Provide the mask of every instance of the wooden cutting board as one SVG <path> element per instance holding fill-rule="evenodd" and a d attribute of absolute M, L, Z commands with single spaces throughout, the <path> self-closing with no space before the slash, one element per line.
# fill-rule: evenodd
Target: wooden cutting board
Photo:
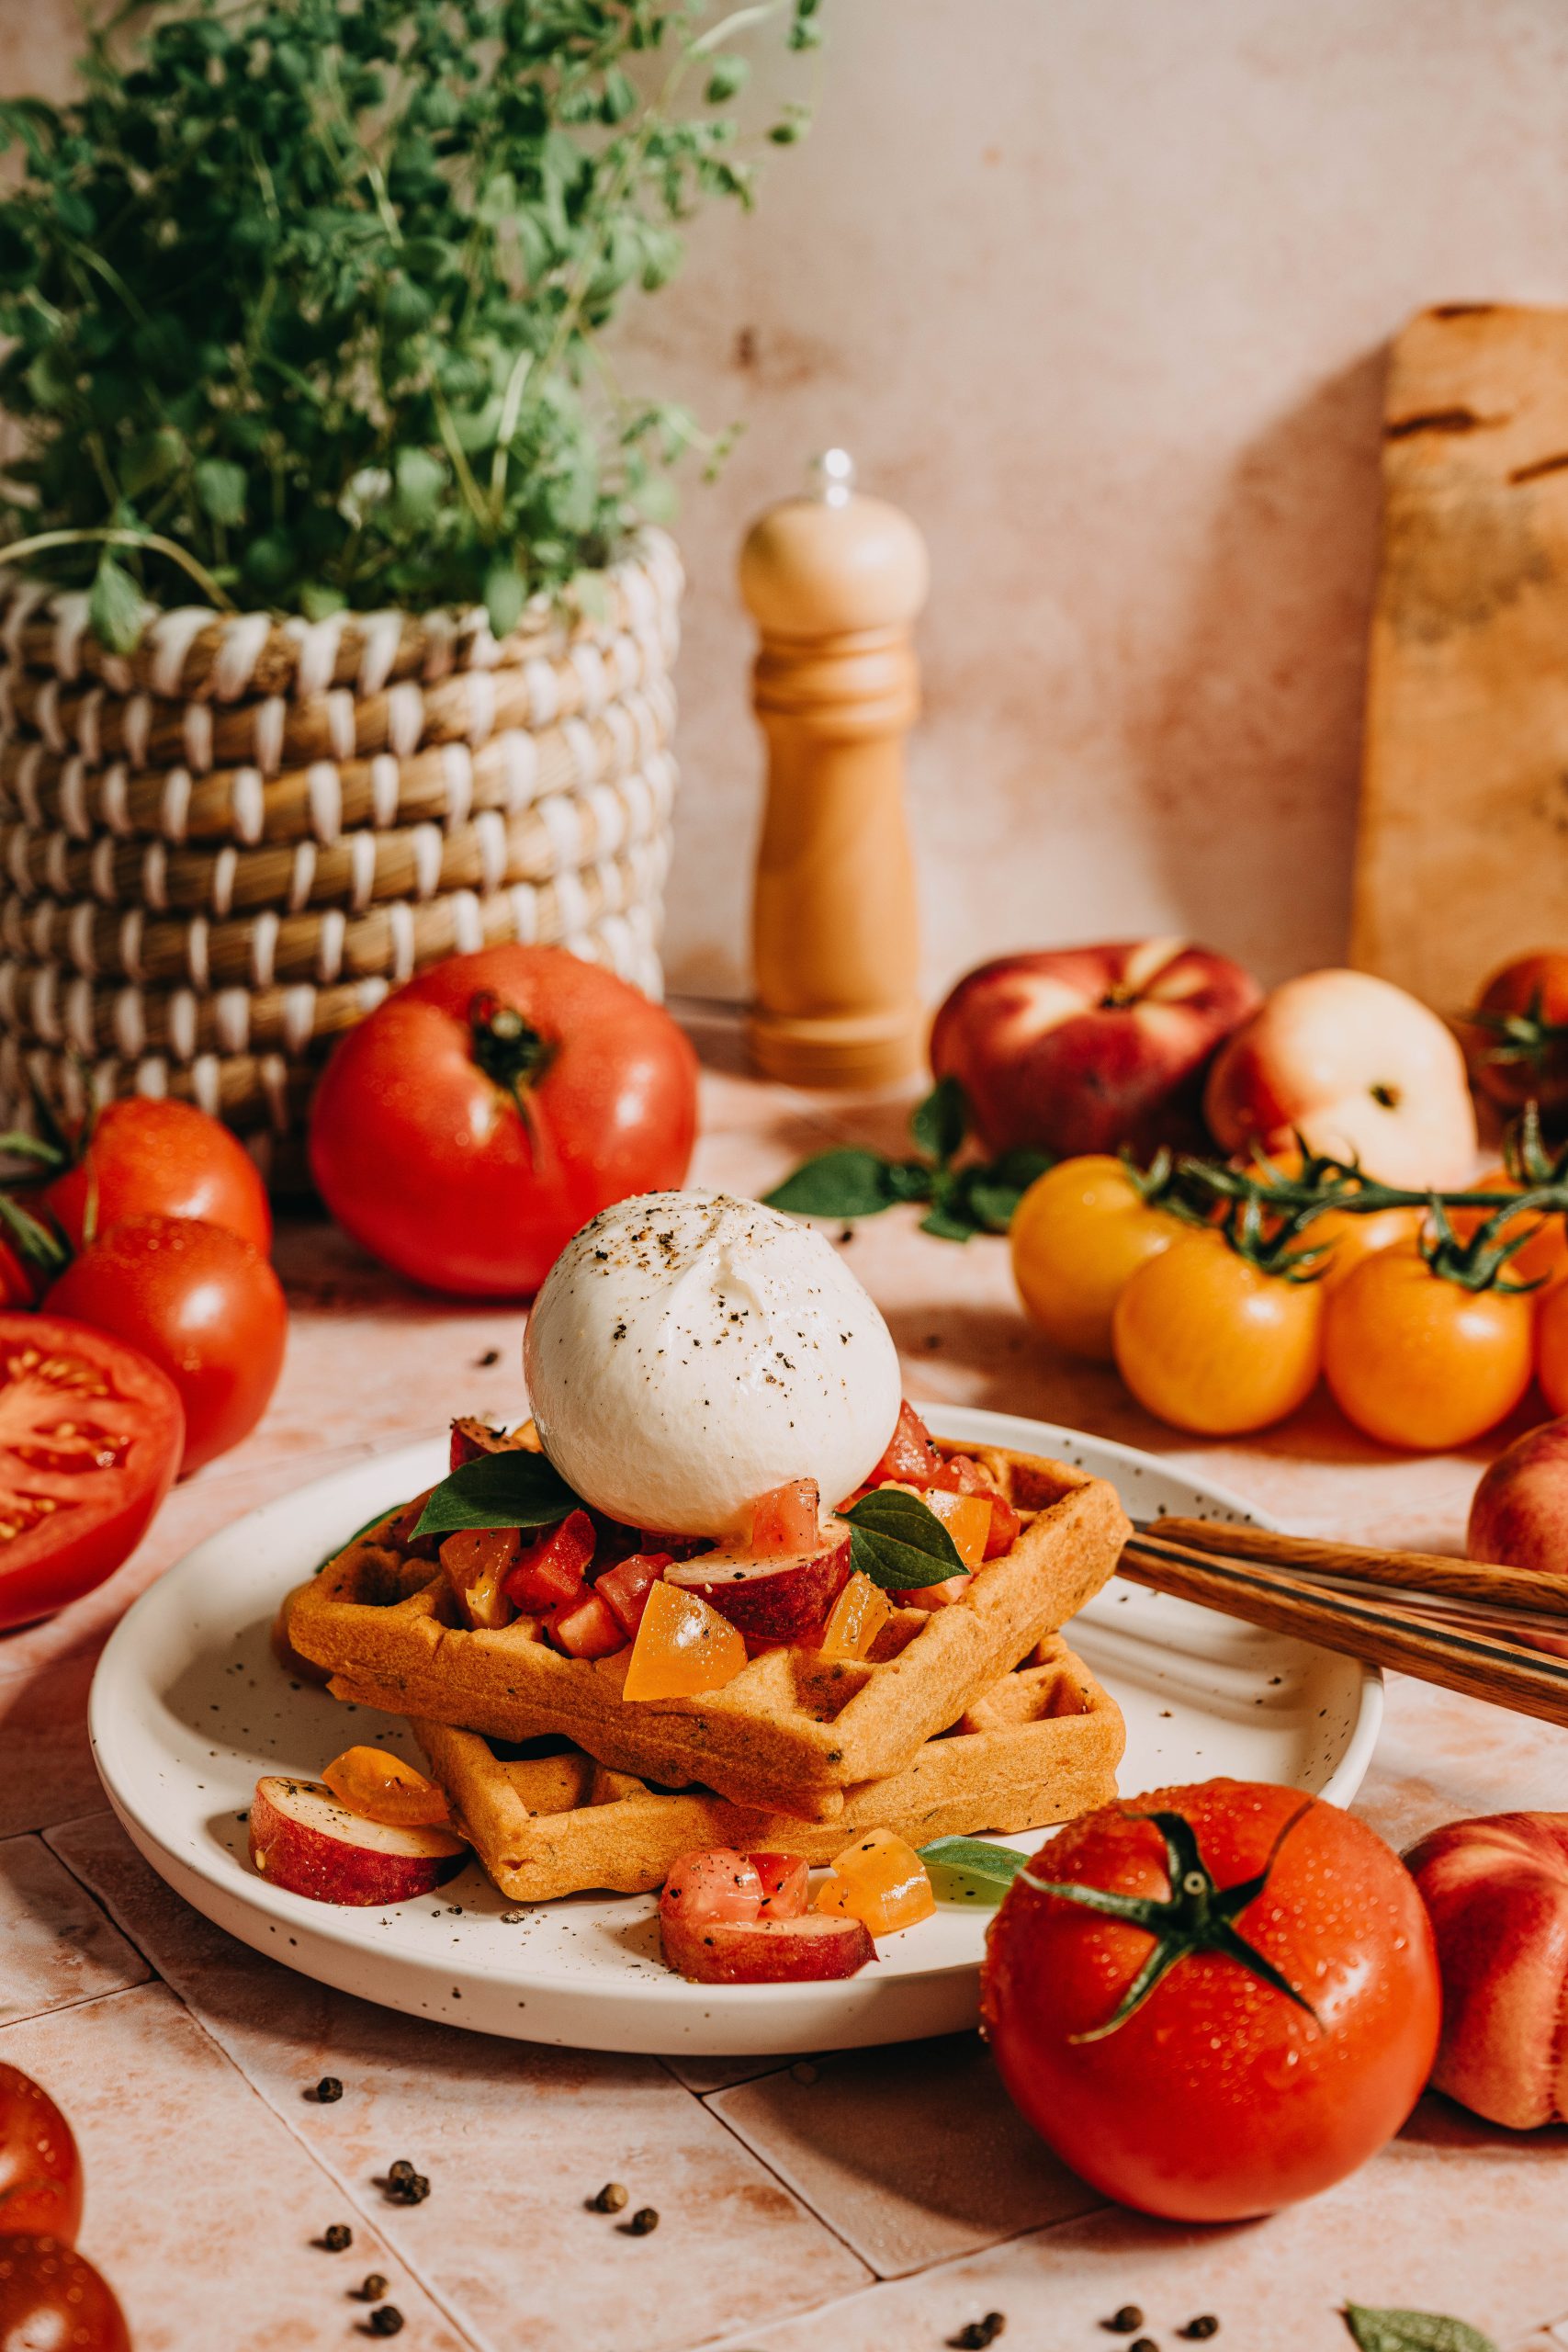
<path fill-rule="evenodd" d="M 1352 939 L 1352 958 L 1450 1013 L 1472 1002 L 1482 978 L 1509 956 L 1546 945 L 1568 948 L 1568 310 L 1454 303 L 1418 314 L 1393 345 L 1385 413 L 1383 554 L 1372 632 Z"/>

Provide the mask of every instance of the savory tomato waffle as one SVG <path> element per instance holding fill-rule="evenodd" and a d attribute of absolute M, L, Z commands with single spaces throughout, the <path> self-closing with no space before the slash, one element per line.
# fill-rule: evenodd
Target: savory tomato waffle
<path fill-rule="evenodd" d="M 842 1821 L 849 1791 L 893 1777 L 1089 1600 L 1111 1573 L 1130 1525 L 1108 1483 L 1048 1459 L 1005 1450 L 937 1443 L 945 1458 L 968 1453 L 1021 1515 L 1019 1538 L 945 1608 L 896 1608 L 864 1659 L 831 1659 L 804 1643 L 764 1649 L 722 1687 L 695 1696 L 631 1702 L 622 1696 L 630 1650 L 594 1659 L 567 1657 L 547 1643 L 540 1619 L 524 1616 L 495 1631 L 463 1627 L 446 1576 L 389 1541 L 399 1512 L 389 1512 L 290 1598 L 288 1639 L 304 1657 L 328 1672 L 336 1697 L 515 1743 L 554 1734 L 605 1766 L 671 1789 L 699 1783 L 732 1803 L 801 1820 Z"/>
<path fill-rule="evenodd" d="M 1112 1799 L 1125 1733 L 1120 1710 L 1061 1639 L 1053 1635 L 893 1777 L 850 1789 L 835 1821 L 807 1824 L 780 1809 L 740 1806 L 699 1787 L 671 1791 L 601 1765 L 570 1745 L 525 1755 L 474 1733 L 419 1718 L 412 1724 L 458 1826 L 502 1892 L 516 1901 L 540 1901 L 594 1888 L 635 1894 L 660 1888 L 681 1855 L 716 1847 L 746 1852 L 782 1850 L 813 1862 L 830 1861 L 858 1831 L 889 1828 L 916 1847 L 944 1836 L 1019 1832 L 1066 1820 Z"/>

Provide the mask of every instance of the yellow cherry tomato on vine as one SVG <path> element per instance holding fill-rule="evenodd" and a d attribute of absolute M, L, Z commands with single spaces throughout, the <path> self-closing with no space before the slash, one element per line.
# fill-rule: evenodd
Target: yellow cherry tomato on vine
<path fill-rule="evenodd" d="M 1139 1268 L 1126 1283 L 1112 1315 L 1115 1360 L 1122 1378 L 1140 1404 L 1173 1426 L 1207 1435 L 1230 1435 L 1260 1429 L 1282 1419 L 1306 1399 L 1319 1374 L 1324 1303 L 1321 1283 L 1268 1272 L 1236 1252 L 1217 1229 L 1188 1233 Z"/>
<path fill-rule="evenodd" d="M 1321 1278 L 1325 1295 L 1337 1288 L 1363 1259 L 1388 1248 L 1414 1241 L 1421 1228 L 1426 1211 L 1416 1207 L 1390 1207 L 1360 1214 L 1341 1210 L 1325 1210 L 1303 1229 L 1299 1241 L 1302 1247 L 1324 1247 L 1327 1253 L 1321 1262 Z M 1270 1176 L 1293 1181 L 1302 1176 L 1302 1154 L 1292 1149 L 1249 1160 L 1247 1172 L 1267 1179 Z"/>
<path fill-rule="evenodd" d="M 1139 1266 L 1190 1229 L 1180 1219 L 1146 1202 L 1124 1163 L 1110 1155 L 1085 1155 L 1064 1160 L 1038 1179 L 1021 1199 L 1010 1230 L 1013 1274 L 1028 1317 L 1056 1345 L 1076 1356 L 1104 1363 L 1112 1362 L 1111 1317 L 1116 1301 L 1128 1278 Z"/>
<path fill-rule="evenodd" d="M 1388 1445 L 1432 1452 L 1465 1444 L 1496 1425 L 1518 1404 L 1532 1378 L 1534 1295 L 1497 1286 L 1472 1289 L 1437 1272 L 1415 1247 L 1393 1249 L 1363 1261 L 1328 1299 L 1325 1321 L 1324 1368 L 1327 1385 L 1343 1412 L 1359 1430 Z"/>

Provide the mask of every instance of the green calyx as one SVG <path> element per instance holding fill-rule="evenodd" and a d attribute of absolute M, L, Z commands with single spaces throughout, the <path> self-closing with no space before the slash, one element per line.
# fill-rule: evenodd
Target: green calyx
<path fill-rule="evenodd" d="M 1529 1070 L 1539 1075 L 1562 1070 L 1568 1062 L 1568 1023 L 1554 1023 L 1545 1017 L 1542 994 L 1538 989 L 1526 1011 L 1506 1012 L 1476 1008 L 1462 1015 L 1463 1024 L 1489 1038 L 1482 1057 L 1488 1063 L 1500 1068 Z"/>
<path fill-rule="evenodd" d="M 1236 1254 L 1268 1276 L 1296 1284 L 1316 1282 L 1325 1274 L 1333 1252 L 1331 1244 L 1303 1243 L 1302 1237 L 1319 1209 L 1313 1206 L 1299 1207 L 1273 1216 L 1267 1212 L 1265 1199 L 1255 1193 L 1231 1201 L 1215 1228 Z"/>
<path fill-rule="evenodd" d="M 509 1096 L 526 1124 L 530 1116 L 527 1094 L 542 1079 L 556 1053 L 556 1044 L 530 1024 L 516 1008 L 502 1004 L 492 992 L 482 991 L 472 997 L 468 1012 L 472 1055 L 477 1065 L 498 1088 Z"/>
<path fill-rule="evenodd" d="M 1422 1258 L 1434 1275 L 1473 1292 L 1495 1291 L 1520 1295 L 1540 1287 L 1544 1277 L 1530 1281 L 1506 1279 L 1512 1258 L 1532 1239 L 1538 1227 L 1528 1220 L 1506 1239 L 1504 1232 L 1531 1209 L 1551 1203 L 1550 1188 L 1520 1193 L 1513 1204 L 1491 1214 L 1466 1241 L 1458 1238 L 1440 1195 L 1433 1195 L 1429 1206 L 1430 1232 L 1423 1234 L 1419 1245 Z"/>
<path fill-rule="evenodd" d="M 1137 2013 L 1163 1980 L 1186 1960 L 1210 1952 L 1228 1959 L 1290 2000 L 1322 2028 L 1314 2007 L 1271 1962 L 1235 1929 L 1235 1919 L 1264 1892 L 1283 1842 L 1313 1804 L 1310 1797 L 1284 1822 L 1261 1872 L 1222 1891 L 1202 1860 L 1192 1826 L 1183 1815 L 1170 1812 L 1126 1815 L 1129 1819 L 1147 1819 L 1158 1828 L 1164 1841 L 1171 1893 L 1166 1897 L 1135 1897 L 1091 1886 L 1046 1881 L 1026 1870 L 1019 1875 L 1031 1887 L 1145 1930 L 1155 1940 L 1152 1950 L 1110 2018 L 1101 2025 L 1069 2038 L 1077 2044 L 1104 2041 Z"/>

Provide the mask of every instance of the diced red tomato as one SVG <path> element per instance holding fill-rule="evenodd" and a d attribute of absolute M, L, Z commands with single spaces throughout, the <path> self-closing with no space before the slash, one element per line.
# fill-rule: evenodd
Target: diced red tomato
<path fill-rule="evenodd" d="M 757 1916 L 761 1918 L 784 1919 L 805 1916 L 809 1906 L 809 1865 L 806 1860 L 784 1853 L 761 1852 L 746 1857 L 757 1871 L 764 1892 Z"/>
<path fill-rule="evenodd" d="M 664 1568 L 672 1564 L 669 1554 L 635 1553 L 600 1574 L 592 1589 L 608 1605 L 628 1637 L 635 1637 L 652 1586 L 660 1580 Z"/>
<path fill-rule="evenodd" d="M 595 1532 L 587 1512 L 578 1509 L 554 1529 L 549 1530 L 525 1549 L 507 1577 L 506 1593 L 525 1612 L 539 1616 L 571 1600 L 577 1595 L 594 1554 Z"/>
<path fill-rule="evenodd" d="M 595 1590 L 585 1590 L 573 1600 L 552 1611 L 547 1621 L 548 1634 L 557 1645 L 569 1655 L 581 1659 L 608 1656 L 626 1646 L 627 1635 L 612 1610 Z"/>
<path fill-rule="evenodd" d="M 813 1550 L 817 1544 L 820 1512 L 820 1493 L 815 1479 L 802 1478 L 784 1485 L 762 1495 L 754 1506 L 750 1550 L 753 1557 L 801 1554 Z"/>
<path fill-rule="evenodd" d="M 449 1453 L 449 1471 L 455 1472 L 468 1462 L 492 1453 L 509 1449 L 505 1432 L 495 1429 L 475 1418 L 454 1419 L 450 1426 Z"/>
<path fill-rule="evenodd" d="M 986 1541 L 984 1558 L 989 1561 L 1011 1548 L 1021 1531 L 1021 1519 L 1011 1503 L 997 1490 L 982 1465 L 970 1457 L 959 1455 L 943 1462 L 927 1484 L 937 1489 L 987 1498 L 992 1506 L 991 1524 Z"/>
<path fill-rule="evenodd" d="M 866 1482 L 872 1487 L 894 1479 L 919 1485 L 931 1483 L 942 1464 L 925 1424 L 907 1399 L 901 1403 L 899 1418 L 886 1451 Z"/>
<path fill-rule="evenodd" d="M 661 1899 L 661 1908 L 695 1927 L 718 1921 L 749 1921 L 756 1919 L 764 1897 L 763 1881 L 753 1860 L 733 1849 L 716 1848 L 691 1852 L 679 1858 L 669 1873 Z"/>

